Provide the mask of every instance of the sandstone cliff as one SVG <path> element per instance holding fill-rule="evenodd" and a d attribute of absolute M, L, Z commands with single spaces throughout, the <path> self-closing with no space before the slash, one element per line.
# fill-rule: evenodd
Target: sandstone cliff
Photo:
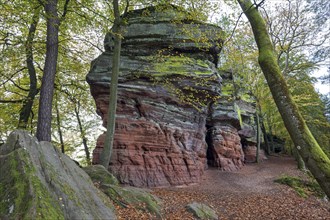
<path fill-rule="evenodd" d="M 240 168 L 244 161 L 244 154 L 242 146 L 242 140 L 247 145 L 254 145 L 255 128 L 251 125 L 254 112 L 254 107 L 250 104 L 241 100 L 235 101 L 232 94 L 222 94 L 222 75 L 228 78 L 225 73 L 220 73 L 216 67 L 218 60 L 217 53 L 221 51 L 222 30 L 216 26 L 191 20 L 190 16 L 179 8 L 172 6 L 158 6 L 130 12 L 125 18 L 126 25 L 123 36 L 118 91 L 118 104 L 116 118 L 116 129 L 113 153 L 110 164 L 110 171 L 118 178 L 121 183 L 139 186 L 160 186 L 189 184 L 199 182 L 204 171 L 208 165 L 216 167 L 222 170 L 235 170 Z M 105 39 L 105 52 L 92 62 L 91 69 L 87 76 L 87 80 L 90 85 L 92 94 L 95 100 L 98 114 L 102 117 L 104 126 L 106 125 L 112 62 L 112 40 L 110 32 Z M 102 150 L 105 133 L 98 138 L 97 145 L 93 153 L 93 163 L 98 164 L 99 155 Z"/>

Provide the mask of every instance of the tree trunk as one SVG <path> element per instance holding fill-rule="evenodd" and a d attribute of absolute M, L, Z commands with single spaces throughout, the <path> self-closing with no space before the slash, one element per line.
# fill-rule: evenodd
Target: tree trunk
<path fill-rule="evenodd" d="M 47 24 L 46 54 L 44 70 L 41 87 L 39 105 L 38 118 L 37 131 L 36 136 L 39 141 L 51 141 L 51 132 L 52 110 L 52 104 L 54 89 L 54 84 L 56 72 L 58 52 L 58 36 L 59 30 L 60 20 L 57 13 L 57 0 L 49 0 L 45 2 L 45 8 Z"/>
<path fill-rule="evenodd" d="M 330 199 L 330 160 L 320 147 L 314 137 L 311 133 L 292 98 L 286 83 L 281 72 L 277 62 L 276 56 L 267 31 L 265 22 L 264 21 L 256 7 L 252 4 L 250 0 L 238 0 L 241 7 L 250 22 L 259 51 L 258 61 L 267 81 L 269 87 L 272 93 L 275 102 L 280 113 L 286 128 L 299 153 L 303 159 L 307 167 L 311 172 L 326 194 Z"/>
<path fill-rule="evenodd" d="M 270 155 L 270 145 L 268 141 L 267 135 L 265 127 L 263 120 L 262 119 L 260 123 L 261 127 L 261 130 L 263 134 L 265 145 L 266 146 L 265 150 L 267 155 Z"/>
<path fill-rule="evenodd" d="M 256 163 L 259 163 L 260 161 L 259 155 L 260 151 L 260 122 L 258 112 L 256 114 L 257 131 L 257 143 L 256 158 Z"/>
<path fill-rule="evenodd" d="M 88 148 L 86 135 L 85 135 L 86 133 L 83 128 L 80 117 L 79 112 L 80 104 L 79 99 L 76 104 L 77 104 L 74 109 L 76 117 L 78 122 L 79 130 L 80 131 L 83 144 L 85 153 L 86 155 L 87 164 L 89 165 L 91 164 L 90 153 Z"/>
<path fill-rule="evenodd" d="M 294 156 L 297 162 L 297 166 L 299 170 L 306 171 L 306 169 L 305 164 L 302 158 L 298 152 L 296 148 L 294 148 L 292 153 L 293 153 Z"/>
<path fill-rule="evenodd" d="M 33 62 L 34 58 L 33 57 L 33 43 L 36 30 L 39 21 L 41 6 L 39 5 L 34 9 L 34 13 L 32 18 L 32 22 L 29 29 L 28 36 L 26 42 L 25 48 L 26 56 L 26 63 L 28 71 L 30 83 L 29 88 L 29 92 L 26 98 L 23 103 L 22 107 L 20 111 L 18 126 L 19 129 L 25 129 L 28 127 L 28 123 L 32 109 L 35 97 L 38 91 L 37 90 L 37 80 L 35 68 Z"/>
<path fill-rule="evenodd" d="M 117 103 L 117 90 L 119 70 L 120 61 L 121 41 L 120 30 L 121 32 L 121 21 L 119 9 L 118 0 L 113 0 L 114 13 L 115 17 L 114 24 L 112 29 L 114 41 L 114 48 L 112 64 L 112 72 L 110 88 L 110 94 L 108 111 L 107 128 L 107 133 L 105 141 L 103 150 L 100 156 L 100 164 L 104 166 L 107 170 L 109 165 L 113 147 L 113 142 L 115 130 L 115 119 Z"/>
<path fill-rule="evenodd" d="M 268 128 L 269 132 L 270 145 L 270 149 L 271 153 L 274 153 L 275 151 L 274 142 L 272 132 L 273 134 L 272 130 L 272 126 L 271 123 L 269 119 L 269 117 L 267 117 Z"/>

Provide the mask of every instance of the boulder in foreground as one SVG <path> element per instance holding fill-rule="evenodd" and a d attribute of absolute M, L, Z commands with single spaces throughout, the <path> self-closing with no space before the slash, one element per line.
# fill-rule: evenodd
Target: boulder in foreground
<path fill-rule="evenodd" d="M 48 142 L 39 142 L 26 131 L 14 131 L 9 136 L 6 144 L 2 145 L 0 149 L 0 219 L 116 219 L 111 202 L 105 195 L 96 188 L 88 175 L 69 158 Z"/>
<path fill-rule="evenodd" d="M 214 210 L 210 208 L 210 207 L 206 205 L 201 203 L 194 202 L 192 203 L 187 205 L 187 210 L 194 214 L 194 216 L 198 218 L 199 219 L 212 219 L 217 220 L 218 218 L 218 217 Z"/>

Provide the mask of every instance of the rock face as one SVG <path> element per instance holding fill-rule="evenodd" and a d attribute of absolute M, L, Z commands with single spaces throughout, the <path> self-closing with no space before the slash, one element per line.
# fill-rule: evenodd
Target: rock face
<path fill-rule="evenodd" d="M 116 219 L 110 200 L 94 186 L 89 176 L 68 157 L 60 152 L 48 142 L 39 142 L 26 131 L 14 131 L 8 138 L 7 143 L 1 146 L 0 151 L 0 219 L 105 219 Z"/>
<path fill-rule="evenodd" d="M 242 127 L 236 105 L 233 101 L 229 102 L 221 96 L 221 83 L 222 79 L 216 67 L 218 59 L 217 53 L 221 50 L 222 32 L 219 27 L 191 20 L 188 15 L 179 8 L 169 5 L 161 5 L 131 12 L 124 18 L 126 22 L 125 30 L 123 34 L 118 91 L 118 102 L 116 118 L 116 129 L 114 143 L 114 147 L 109 169 L 118 179 L 122 183 L 137 186 L 160 186 L 189 184 L 198 182 L 208 164 L 224 170 L 234 170 L 242 166 L 244 157 L 241 145 L 241 136 L 239 132 Z M 105 127 L 107 122 L 108 103 L 112 64 L 112 48 L 113 44 L 111 34 L 107 34 L 105 41 L 105 52 L 92 62 L 91 69 L 87 76 L 87 80 L 96 103 L 98 113 L 102 118 Z M 97 164 L 99 160 L 99 155 L 102 150 L 105 133 L 98 138 L 97 145 L 93 153 L 93 163 Z"/>

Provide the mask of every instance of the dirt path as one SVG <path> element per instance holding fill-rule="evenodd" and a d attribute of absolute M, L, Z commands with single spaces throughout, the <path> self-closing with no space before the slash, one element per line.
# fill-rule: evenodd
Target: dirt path
<path fill-rule="evenodd" d="M 313 197 L 306 199 L 299 197 L 294 190 L 286 186 L 272 182 L 283 174 L 303 177 L 305 174 L 296 169 L 296 164 L 292 158 L 286 157 L 271 157 L 260 164 L 247 164 L 240 170 L 236 172 L 224 172 L 214 169 L 210 169 L 206 171 L 201 183 L 192 186 L 182 187 L 176 187 L 157 189 L 153 189 L 153 194 L 157 195 L 163 202 L 163 215 L 164 219 L 175 220 L 194 219 L 192 215 L 185 210 L 185 206 L 194 201 L 206 204 L 213 208 L 217 213 L 220 219 L 258 219 L 262 220 L 269 219 L 312 219 L 330 219 L 330 203 L 318 199 Z M 123 219 L 143 219 L 143 215 L 137 218 L 127 216 Z M 150 216 L 144 219 L 152 219 Z"/>
<path fill-rule="evenodd" d="M 266 161 L 265 161 L 260 164 L 248 164 L 244 166 L 241 170 L 234 172 L 222 172 L 216 169 L 210 169 L 206 171 L 201 183 L 191 188 L 197 191 L 204 192 L 210 192 L 208 193 L 216 192 L 220 194 L 237 193 L 241 196 L 246 194 L 248 196 L 254 193 L 272 194 L 281 190 L 280 186 L 272 181 L 284 174 L 298 176 L 304 176 L 304 174 L 297 170 L 295 161 L 289 157 L 271 157 Z"/>

